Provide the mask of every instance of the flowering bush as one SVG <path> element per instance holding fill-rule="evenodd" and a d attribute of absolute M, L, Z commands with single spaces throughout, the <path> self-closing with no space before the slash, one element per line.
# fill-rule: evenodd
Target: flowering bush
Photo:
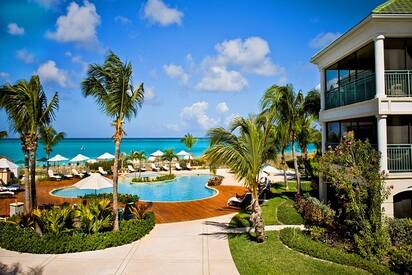
<path fill-rule="evenodd" d="M 295 206 L 298 212 L 301 213 L 304 219 L 305 225 L 312 226 L 332 227 L 334 223 L 335 211 L 331 209 L 328 205 L 324 204 L 317 199 L 306 194 L 303 196 L 297 194 L 295 198 Z"/>

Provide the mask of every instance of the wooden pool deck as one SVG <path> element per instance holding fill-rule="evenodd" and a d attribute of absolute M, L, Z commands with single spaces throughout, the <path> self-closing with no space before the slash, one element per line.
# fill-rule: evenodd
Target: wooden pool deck
<path fill-rule="evenodd" d="M 219 192 L 215 197 L 195 201 L 185 202 L 163 203 L 165 202 L 153 202 L 151 206 L 152 211 L 156 214 L 156 223 L 165 223 L 185 221 L 208 218 L 233 213 L 239 210 L 225 206 L 228 198 L 233 196 L 237 193 L 243 193 L 245 189 L 239 186 L 227 186 L 223 185 L 216 188 Z M 45 204 L 52 204 L 59 205 L 65 202 L 72 203 L 79 203 L 81 199 L 70 199 L 53 196 L 49 194 L 51 190 L 72 185 L 79 180 L 77 179 L 69 179 L 71 180 L 53 181 L 44 181 L 37 183 L 37 195 L 38 205 Z M 18 192 L 15 197 L 0 197 L 0 216 L 9 216 L 9 204 L 16 201 L 24 202 L 24 192 Z"/>

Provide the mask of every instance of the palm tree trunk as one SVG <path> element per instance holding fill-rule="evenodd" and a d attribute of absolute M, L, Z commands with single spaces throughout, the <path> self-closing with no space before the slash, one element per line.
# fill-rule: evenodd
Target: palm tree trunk
<path fill-rule="evenodd" d="M 169 165 L 169 177 L 171 174 L 171 164 L 172 162 L 170 160 Z"/>
<path fill-rule="evenodd" d="M 118 205 L 118 170 L 120 151 L 120 146 L 121 138 L 115 138 L 115 156 L 113 170 L 113 209 L 114 217 L 115 217 L 113 230 L 118 232 L 119 228 L 119 224 Z M 120 134 L 116 133 L 115 135 L 116 137 Z"/>
<path fill-rule="evenodd" d="M 292 148 L 292 154 L 294 165 L 295 172 L 296 176 L 297 186 L 297 193 L 299 194 L 301 193 L 301 189 L 300 176 L 298 166 L 294 143 L 295 139 L 293 137 L 291 146 Z"/>
<path fill-rule="evenodd" d="M 23 148 L 25 160 L 25 210 L 26 214 L 30 213 L 32 210 L 32 200 L 31 196 L 32 196 L 31 190 L 30 179 L 29 180 L 30 174 L 30 156 L 28 151 L 24 149 Z"/>
<path fill-rule="evenodd" d="M 285 152 L 285 148 L 282 148 L 282 154 L 281 161 L 283 172 L 284 177 L 285 191 L 288 191 L 288 185 L 287 174 L 286 167 Z"/>
<path fill-rule="evenodd" d="M 253 201 L 252 204 L 252 211 L 251 220 L 253 224 L 255 231 L 256 235 L 256 239 L 258 243 L 264 242 L 265 238 L 265 234 L 264 223 L 263 221 L 261 208 L 259 204 L 259 197 L 257 188 L 255 187 L 252 192 Z"/>
<path fill-rule="evenodd" d="M 36 159 L 37 145 L 37 141 L 34 141 L 33 143 L 32 152 L 31 171 L 31 190 L 32 208 L 36 208 L 37 207 L 36 188 Z"/>

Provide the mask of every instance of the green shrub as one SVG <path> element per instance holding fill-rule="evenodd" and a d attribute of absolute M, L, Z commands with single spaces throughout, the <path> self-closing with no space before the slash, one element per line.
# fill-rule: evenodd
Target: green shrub
<path fill-rule="evenodd" d="M 391 267 L 391 269 L 401 274 L 412 274 L 412 245 L 404 245 L 406 246 L 398 247 L 392 247 L 389 253 L 390 258 L 390 262 L 389 263 Z"/>
<path fill-rule="evenodd" d="M 329 205 L 324 204 L 317 199 L 306 194 L 302 197 L 298 193 L 295 198 L 295 206 L 298 212 L 302 214 L 304 221 L 305 225 L 311 226 L 332 227 L 334 223 L 335 211 L 328 206 Z"/>
<path fill-rule="evenodd" d="M 277 220 L 283 224 L 291 225 L 302 224 L 304 221 L 301 215 L 298 213 L 293 204 L 293 203 L 294 202 L 289 200 L 284 203 L 279 205 L 277 209 Z"/>
<path fill-rule="evenodd" d="M 250 221 L 250 214 L 246 212 L 242 211 L 241 211 L 232 218 L 229 224 L 229 227 L 232 228 L 244 227 L 248 227 L 252 226 L 252 223 Z"/>
<path fill-rule="evenodd" d="M 141 177 L 143 178 L 134 178 L 132 179 L 132 183 L 150 182 L 155 182 L 166 181 L 173 180 L 177 177 L 173 174 L 169 175 L 169 174 L 167 175 L 162 175 L 158 176 L 155 178 Z"/>
<path fill-rule="evenodd" d="M 36 222 L 38 226 L 42 233 L 49 233 L 55 235 L 59 235 L 70 232 L 74 229 L 73 225 L 73 221 L 74 211 L 68 207 L 64 207 L 60 209 L 57 208 L 53 208 L 49 210 L 41 210 L 37 209 L 33 210 L 33 214 L 36 218 Z"/>
<path fill-rule="evenodd" d="M 211 178 L 208 181 L 207 185 L 210 186 L 217 186 L 221 185 L 222 182 L 224 177 L 222 176 L 215 176 Z"/>
<path fill-rule="evenodd" d="M 139 197 L 138 195 L 128 194 L 118 194 L 118 201 L 125 204 L 130 203 L 134 203 L 139 201 Z M 113 196 L 112 193 L 102 193 L 98 194 L 87 194 L 83 196 L 80 196 L 80 198 L 85 199 L 107 199 L 112 200 Z"/>
<path fill-rule="evenodd" d="M 98 161 L 94 163 L 86 163 L 86 165 L 90 170 L 94 170 L 97 171 L 99 166 L 100 167 L 101 167 L 106 171 L 110 173 L 112 173 L 112 167 L 114 164 L 114 160 L 109 160 L 107 161 Z"/>
<path fill-rule="evenodd" d="M 412 245 L 412 219 L 408 218 L 404 218 L 406 219 L 389 219 L 389 232 L 391 239 L 393 245 L 395 246 Z"/>
<path fill-rule="evenodd" d="M 380 265 L 375 262 L 365 259 L 358 255 L 349 253 L 343 251 L 325 244 L 316 241 L 305 235 L 298 229 L 287 228 L 280 231 L 280 239 L 284 244 L 293 249 L 298 251 L 320 259 L 326 260 L 345 265 L 353 266 L 359 268 L 366 270 L 374 274 L 391 274 L 391 271 L 387 267 Z"/>
<path fill-rule="evenodd" d="M 56 254 L 95 250 L 127 244 L 137 240 L 146 235 L 154 227 L 155 221 L 154 214 L 150 212 L 142 220 L 134 219 L 120 222 L 120 230 L 115 232 L 106 232 L 91 234 L 80 233 L 72 234 L 63 234 L 59 236 L 48 234 L 41 235 L 29 228 L 20 228 L 8 223 L 0 222 L 0 247 L 10 250 L 21 252 L 25 252 L 39 254 Z"/>
<path fill-rule="evenodd" d="M 77 205 L 74 213 L 74 217 L 79 219 L 81 228 L 83 232 L 88 233 L 95 233 L 107 231 L 111 230 L 114 218 L 112 212 L 111 205 L 111 201 L 108 199 L 102 199 L 98 200 L 90 200 L 83 204 Z"/>

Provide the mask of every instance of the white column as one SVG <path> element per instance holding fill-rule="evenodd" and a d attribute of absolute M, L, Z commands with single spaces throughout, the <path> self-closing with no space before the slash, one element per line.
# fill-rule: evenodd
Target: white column
<path fill-rule="evenodd" d="M 326 93 L 325 84 L 325 70 L 323 69 L 321 69 L 319 70 L 320 74 L 320 91 L 321 107 L 321 111 L 325 110 L 325 91 Z"/>
<path fill-rule="evenodd" d="M 388 172 L 387 159 L 387 116 L 385 115 L 378 115 L 377 118 L 377 125 L 378 145 L 378 149 L 381 153 L 381 157 L 380 166 L 381 172 L 385 171 L 386 174 Z"/>
<path fill-rule="evenodd" d="M 324 181 L 321 173 L 319 176 L 319 199 L 324 202 L 328 201 L 327 200 L 327 185 Z M 321 122 L 322 139 L 321 143 L 322 149 L 322 153 L 323 155 L 326 151 L 326 136 L 327 138 L 326 124 L 325 122 Z"/>
<path fill-rule="evenodd" d="M 383 35 L 379 35 L 374 39 L 375 57 L 375 70 L 376 92 L 376 96 L 374 97 L 379 98 L 386 97 L 385 90 L 385 75 L 384 54 L 384 41 L 385 37 Z"/>

